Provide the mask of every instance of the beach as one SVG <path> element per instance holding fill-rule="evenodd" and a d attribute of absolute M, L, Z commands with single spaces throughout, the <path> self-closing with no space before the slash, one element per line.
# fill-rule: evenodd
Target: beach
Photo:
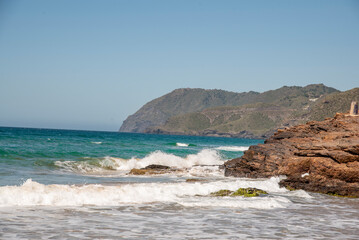
<path fill-rule="evenodd" d="M 233 239 L 259 238 L 272 239 L 321 239 L 326 238 L 355 239 L 359 232 L 359 205 L 357 199 L 341 198 L 299 190 L 293 192 L 279 186 L 280 177 L 261 179 L 253 179 L 224 177 L 224 170 L 219 167 L 224 161 L 241 155 L 250 145 L 263 142 L 261 140 L 241 139 L 119 133 L 16 128 L 1 128 L 0 223 L 1 239 L 169 239 Z M 250 198 L 242 197 L 213 197 L 210 193 L 223 189 L 235 190 L 248 187 L 258 188 L 267 191 L 268 195 Z M 162 164 L 177 170 L 154 175 L 129 175 L 131 169 L 144 167 L 151 164 Z"/>

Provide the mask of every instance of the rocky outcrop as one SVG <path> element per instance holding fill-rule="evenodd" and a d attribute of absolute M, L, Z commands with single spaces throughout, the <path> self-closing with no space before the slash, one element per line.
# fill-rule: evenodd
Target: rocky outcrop
<path fill-rule="evenodd" d="M 359 197 L 359 116 L 350 116 L 346 114 L 336 114 L 335 118 L 330 118 L 323 121 L 312 121 L 305 124 L 279 130 L 263 144 L 252 146 L 246 151 L 242 157 L 225 162 L 225 176 L 250 177 L 257 178 L 284 175 L 288 177 L 281 181 L 280 185 L 292 189 L 304 189 L 304 190 L 337 195 Z"/>
<path fill-rule="evenodd" d="M 138 169 L 134 168 L 128 173 L 131 175 L 151 175 L 164 174 L 172 172 L 179 171 L 176 169 L 172 169 L 168 166 L 153 164 L 151 164 L 144 168 Z"/>

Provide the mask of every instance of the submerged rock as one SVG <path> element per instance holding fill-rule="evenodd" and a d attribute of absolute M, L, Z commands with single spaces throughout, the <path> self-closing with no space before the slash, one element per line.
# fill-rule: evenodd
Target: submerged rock
<path fill-rule="evenodd" d="M 284 175 L 288 177 L 281 181 L 279 185 L 292 189 L 298 189 L 335 195 L 359 197 L 359 116 L 351 116 L 344 114 L 337 114 L 334 118 L 330 118 L 323 121 L 313 121 L 306 124 L 280 130 L 262 144 L 252 146 L 246 151 L 242 157 L 225 162 L 225 175 L 228 176 L 258 178 Z"/>
<path fill-rule="evenodd" d="M 135 169 L 131 169 L 129 173 L 131 175 L 143 175 L 150 174 L 154 174 L 153 172 L 155 171 L 151 170 L 143 169 L 139 169 L 133 168 Z"/>
<path fill-rule="evenodd" d="M 252 188 L 240 188 L 235 191 L 235 192 L 228 190 L 220 190 L 216 192 L 211 193 L 210 195 L 213 196 L 229 196 L 233 197 L 237 196 L 250 197 L 254 197 L 259 196 L 263 194 L 268 194 L 267 192 L 260 189 Z"/>
<path fill-rule="evenodd" d="M 152 169 L 157 170 L 170 169 L 170 168 L 169 166 L 154 164 L 152 164 L 142 169 Z"/>
<path fill-rule="evenodd" d="M 216 192 L 213 192 L 209 195 L 214 196 L 229 196 L 234 192 L 229 190 L 223 189 L 225 190 L 220 190 Z"/>
<path fill-rule="evenodd" d="M 192 178 L 188 178 L 190 179 L 186 179 L 186 182 L 203 182 L 207 180 L 202 179 Z"/>

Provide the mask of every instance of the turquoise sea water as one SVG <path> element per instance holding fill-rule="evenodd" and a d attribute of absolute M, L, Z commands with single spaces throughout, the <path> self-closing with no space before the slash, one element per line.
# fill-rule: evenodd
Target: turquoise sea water
<path fill-rule="evenodd" d="M 62 184 L 89 183 L 100 183 L 104 181 L 100 173 L 116 174 L 116 170 L 121 168 L 121 164 L 115 160 L 123 159 L 126 166 L 125 160 L 134 159 L 143 159 L 159 151 L 165 155 L 161 158 L 167 158 L 170 164 L 174 155 L 183 158 L 191 154 L 197 154 L 204 148 L 218 152 L 218 160 L 226 160 L 242 156 L 243 150 L 253 144 L 261 143 L 262 140 L 219 138 L 184 136 L 158 135 L 106 132 L 62 130 L 18 128 L 0 128 L 0 185 L 13 185 L 20 184 L 29 178 L 40 183 L 47 184 L 57 183 Z M 106 177 L 105 181 L 119 181 L 124 180 L 122 175 L 122 179 Z M 155 158 L 150 163 L 157 163 Z M 91 176 L 99 172 L 97 177 Z"/>
<path fill-rule="evenodd" d="M 262 143 L 262 140 L 140 134 L 17 128 L 0 128 L 0 239 L 249 239 L 356 239 L 359 234 L 359 201 L 355 199 L 338 198 L 330 196 L 302 191 L 290 191 L 279 187 L 280 176 L 267 179 L 252 179 L 224 177 L 222 166 L 223 161 L 241 156 L 250 145 Z M 254 187 L 266 190 L 269 194 L 254 198 L 232 197 L 212 197 L 209 193 L 223 189 L 235 190 L 240 187 Z M 152 164 L 168 165 L 177 171 L 159 175 L 135 176 L 128 173 L 134 168 L 142 168 Z M 186 179 L 197 179 L 197 182 L 187 182 Z"/>

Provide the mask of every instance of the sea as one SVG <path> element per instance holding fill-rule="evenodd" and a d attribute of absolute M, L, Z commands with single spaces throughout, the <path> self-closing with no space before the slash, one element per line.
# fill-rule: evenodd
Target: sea
<path fill-rule="evenodd" d="M 359 200 L 306 192 L 302 190 L 292 191 L 280 187 L 278 183 L 284 176 L 273 177 L 266 179 L 253 179 L 225 177 L 222 165 L 227 160 L 240 157 L 249 146 L 263 143 L 263 140 L 190 136 L 158 135 L 127 133 L 0 127 L 0 239 L 359 239 Z M 214 197 L 211 193 L 223 189 L 234 190 L 245 187 L 259 188 L 269 193 L 255 197 Z M 158 175 L 131 175 L 130 170 L 143 168 L 152 164 L 164 165 L 177 170 Z"/>

